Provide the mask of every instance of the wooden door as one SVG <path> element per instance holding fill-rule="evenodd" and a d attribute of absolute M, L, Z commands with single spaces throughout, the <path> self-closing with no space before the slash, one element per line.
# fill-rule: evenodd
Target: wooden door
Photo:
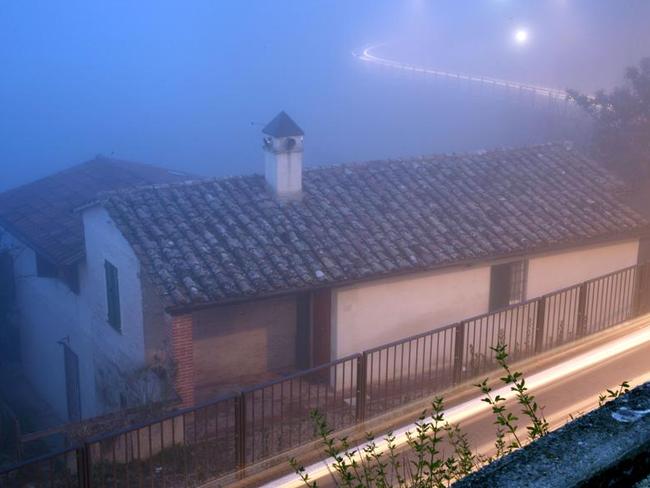
<path fill-rule="evenodd" d="M 331 355 L 331 318 L 332 298 L 331 289 L 322 289 L 314 292 L 312 296 L 312 301 L 313 359 L 313 366 L 318 366 L 332 360 Z"/>

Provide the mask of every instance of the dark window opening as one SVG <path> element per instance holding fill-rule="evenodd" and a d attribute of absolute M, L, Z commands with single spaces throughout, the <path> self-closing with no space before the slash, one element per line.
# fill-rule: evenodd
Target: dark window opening
<path fill-rule="evenodd" d="M 36 256 L 36 260 L 37 276 L 43 278 L 59 278 L 59 270 L 57 266 L 42 256 L 38 254 Z"/>
<path fill-rule="evenodd" d="M 62 278 L 65 283 L 71 291 L 78 295 L 80 293 L 80 289 L 79 274 L 78 265 L 75 264 L 64 267 L 62 271 Z"/>
<path fill-rule="evenodd" d="M 116 330 L 121 332 L 121 317 L 119 291 L 118 270 L 113 264 L 108 261 L 105 261 L 105 268 L 106 288 L 107 298 L 108 320 L 109 324 Z"/>
<path fill-rule="evenodd" d="M 527 261 L 521 260 L 492 266 L 491 270 L 490 289 L 490 302 L 489 307 L 491 312 L 508 306 L 522 302 L 525 298 L 526 292 L 527 270 Z"/>
<path fill-rule="evenodd" d="M 36 258 L 37 277 L 46 278 L 58 279 L 67 285 L 70 290 L 76 294 L 79 294 L 80 288 L 77 263 L 75 264 L 64 266 L 58 266 L 37 253 Z"/>
<path fill-rule="evenodd" d="M 81 420 L 81 394 L 80 387 L 79 360 L 77 355 L 67 344 L 62 342 L 64 350 L 64 362 L 66 386 L 66 392 L 68 412 L 68 420 L 75 422 Z"/>
<path fill-rule="evenodd" d="M 12 310 L 15 299 L 15 282 L 14 265 L 12 255 L 8 252 L 2 252 L 0 255 L 0 320 L 4 320 Z"/>

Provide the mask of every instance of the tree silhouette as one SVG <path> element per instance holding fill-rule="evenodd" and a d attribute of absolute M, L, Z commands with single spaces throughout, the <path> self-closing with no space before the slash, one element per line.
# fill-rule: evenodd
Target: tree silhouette
<path fill-rule="evenodd" d="M 636 181 L 650 177 L 650 58 L 644 58 L 637 67 L 628 67 L 625 73 L 625 83 L 609 92 L 600 90 L 593 97 L 582 94 L 575 90 L 569 90 L 569 96 L 593 118 L 595 122 L 593 143 L 596 154 L 622 177 L 631 181 Z"/>

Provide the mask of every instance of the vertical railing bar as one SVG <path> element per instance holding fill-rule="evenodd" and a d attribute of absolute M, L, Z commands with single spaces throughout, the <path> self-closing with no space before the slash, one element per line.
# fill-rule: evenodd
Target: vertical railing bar
<path fill-rule="evenodd" d="M 456 327 L 455 340 L 454 369 L 453 380 L 454 385 L 460 383 L 462 378 L 464 344 L 465 324 L 464 322 L 460 322 Z"/>
<path fill-rule="evenodd" d="M 434 337 L 437 337 L 439 342 L 439 333 L 437 333 L 428 335 L 429 341 L 429 362 L 427 382 L 431 390 L 432 369 L 433 367 L 433 345 Z M 438 351 L 436 349 L 436 359 L 438 355 Z"/>
<path fill-rule="evenodd" d="M 598 300 L 597 300 L 599 320 L 598 321 L 598 326 L 594 332 L 602 329 L 602 325 L 604 321 L 604 315 L 603 311 L 604 305 L 605 286 L 607 279 L 603 280 L 597 280 L 598 286 Z"/>
<path fill-rule="evenodd" d="M 365 351 L 357 359 L 357 371 L 356 394 L 356 410 L 355 414 L 357 423 L 362 423 L 365 418 L 365 411 L 366 379 L 366 372 L 363 365 L 367 363 L 367 355 Z"/>
<path fill-rule="evenodd" d="M 615 282 L 613 287 L 612 312 L 612 323 L 616 323 L 620 321 L 620 291 L 622 283 L 622 274 L 618 272 L 615 276 Z"/>
<path fill-rule="evenodd" d="M 338 369 L 335 365 L 334 370 L 334 394 L 333 415 L 333 421 L 335 424 L 336 418 L 336 412 L 337 401 L 338 379 Z"/>
<path fill-rule="evenodd" d="M 622 321 L 621 313 L 621 290 L 623 286 L 623 273 L 616 273 L 616 285 L 614 289 L 614 324 Z"/>
<path fill-rule="evenodd" d="M 341 374 L 341 407 L 336 409 L 335 412 L 342 412 L 339 416 L 339 425 L 343 424 L 342 419 L 343 421 L 343 409 L 345 405 L 345 368 L 347 361 L 344 361 L 342 367 L 343 365 L 343 370 Z"/>
<path fill-rule="evenodd" d="M 400 352 L 400 364 L 399 373 L 400 371 L 399 380 L 399 390 L 396 396 L 399 405 L 402 401 L 403 389 L 404 367 L 404 353 L 405 345 L 401 343 Z M 410 346 L 410 340 L 409 343 Z"/>
<path fill-rule="evenodd" d="M 393 346 L 391 348 L 387 348 L 386 351 L 385 377 L 384 390 L 384 409 L 385 411 L 388 407 L 388 399 L 389 385 L 388 387 L 389 375 L 388 373 L 389 369 L 389 363 L 390 351 Z"/>
<path fill-rule="evenodd" d="M 541 352 L 543 344 L 546 307 L 546 297 L 541 297 L 536 303 L 535 335 L 535 339 L 534 352 L 537 353 Z"/>
<path fill-rule="evenodd" d="M 370 402 L 371 408 L 373 404 L 374 392 L 374 364 L 375 352 L 370 353 L 370 354 L 370 374 L 369 372 L 370 377 L 366 384 L 367 391 L 366 393 L 368 397 L 369 395 L 371 400 Z"/>

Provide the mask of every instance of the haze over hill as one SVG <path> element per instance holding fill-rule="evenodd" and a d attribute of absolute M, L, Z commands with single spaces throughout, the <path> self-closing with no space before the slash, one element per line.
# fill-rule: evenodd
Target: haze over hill
<path fill-rule="evenodd" d="M 186 5 L 168 1 L 118 2 L 14 2 L 0 6 L 0 108 L 0 158 L 3 168 L 0 191 L 88 159 L 99 153 L 215 176 L 262 171 L 259 127 L 285 108 L 306 131 L 306 161 L 309 165 L 427 153 L 456 151 L 568 138 L 582 127 L 575 121 L 502 96 L 414 78 L 363 65 L 349 53 L 369 43 L 388 42 L 384 52 L 414 63 L 565 88 L 569 86 L 589 91 L 618 82 L 624 67 L 637 62 L 646 53 L 650 4 L 641 0 L 623 2 L 555 1 L 540 3 L 491 0 L 476 2 L 440 1 L 337 1 L 212 2 L 207 0 Z M 526 46 L 513 45 L 512 32 L 521 26 L 531 33 Z"/>

